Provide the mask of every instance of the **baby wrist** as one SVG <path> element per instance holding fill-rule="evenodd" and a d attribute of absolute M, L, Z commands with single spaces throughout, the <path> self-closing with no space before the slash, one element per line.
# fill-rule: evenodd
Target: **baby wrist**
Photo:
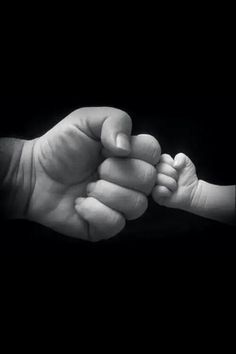
<path fill-rule="evenodd" d="M 207 200 L 207 189 L 206 182 L 202 180 L 198 180 L 196 185 L 190 194 L 190 199 L 189 206 L 187 210 L 189 212 L 197 214 L 202 212 L 205 209 Z"/>

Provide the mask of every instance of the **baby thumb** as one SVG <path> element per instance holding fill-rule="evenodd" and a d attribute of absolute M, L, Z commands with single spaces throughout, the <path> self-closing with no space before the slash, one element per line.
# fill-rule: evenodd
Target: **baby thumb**
<path fill-rule="evenodd" d="M 191 161 L 186 155 L 182 153 L 178 153 L 175 157 L 174 159 L 174 163 L 173 167 L 180 170 L 181 169 L 187 166 Z"/>

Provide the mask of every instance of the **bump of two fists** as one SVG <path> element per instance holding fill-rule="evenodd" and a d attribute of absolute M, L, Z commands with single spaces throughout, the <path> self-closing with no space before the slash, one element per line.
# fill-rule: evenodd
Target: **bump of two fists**
<path fill-rule="evenodd" d="M 130 152 L 125 156 L 119 157 L 113 156 L 112 152 L 105 148 L 102 153 L 106 158 L 98 168 L 98 180 L 87 185 L 87 197 L 83 198 L 77 198 L 75 202 L 75 208 L 81 217 L 88 222 L 90 229 L 90 234 L 93 241 L 112 237 L 121 231 L 125 225 L 125 220 L 132 220 L 141 216 L 147 208 L 148 204 L 147 197 L 151 192 L 156 181 L 156 171 L 155 166 L 160 158 L 160 148 L 159 144 L 155 138 L 149 135 L 140 135 L 130 137 Z"/>
<path fill-rule="evenodd" d="M 75 200 L 75 209 L 78 214 L 88 224 L 89 236 L 90 240 L 95 241 L 112 237 L 122 230 L 125 225 L 125 221 L 135 219 L 142 215 L 145 211 L 147 207 L 147 197 L 151 192 L 156 180 L 156 171 L 154 166 L 157 164 L 161 153 L 159 144 L 155 138 L 149 135 L 145 135 L 131 136 L 132 122 L 128 114 L 120 110 L 107 107 L 84 108 L 76 111 L 66 118 L 66 124 L 71 123 L 87 136 L 101 143 L 102 149 L 103 162 L 98 167 L 95 171 L 98 179 L 87 185 L 86 196 L 78 196 Z"/>
<path fill-rule="evenodd" d="M 71 113 L 45 134 L 35 140 L 32 152 L 33 181 L 27 211 L 26 218 L 40 223 L 62 234 L 86 240 L 95 241 L 109 238 L 120 232 L 125 225 L 125 221 L 135 219 L 142 215 L 147 207 L 147 197 L 151 192 L 156 180 L 156 171 L 155 166 L 160 158 L 160 146 L 156 139 L 149 135 L 131 136 L 132 126 L 132 121 L 128 114 L 118 109 L 107 107 L 90 107 L 79 109 Z"/>

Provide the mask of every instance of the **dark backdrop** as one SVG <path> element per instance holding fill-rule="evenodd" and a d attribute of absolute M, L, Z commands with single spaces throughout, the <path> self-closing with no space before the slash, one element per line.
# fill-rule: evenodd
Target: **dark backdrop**
<path fill-rule="evenodd" d="M 113 106 L 127 111 L 133 119 L 133 134 L 146 133 L 152 134 L 159 140 L 163 151 L 174 155 L 179 152 L 184 152 L 192 159 L 196 166 L 199 178 L 218 184 L 235 184 L 235 177 L 234 166 L 235 162 L 234 119 L 236 111 L 236 103 L 235 96 L 225 95 L 197 95 L 177 94 L 161 95 L 153 89 L 148 91 L 143 87 L 138 86 L 129 92 L 129 87 L 114 90 L 113 86 L 100 89 L 94 88 L 90 90 L 75 90 L 71 93 L 65 91 L 52 94 L 41 91 L 36 93 L 19 91 L 1 95 L 1 136 L 11 136 L 29 139 L 38 136 L 46 131 L 74 109 L 84 106 L 93 106 L 100 105 Z M 232 227 L 198 217 L 181 211 L 159 207 L 150 199 L 149 208 L 145 215 L 136 221 L 128 222 L 126 228 L 117 236 L 109 241 L 92 244 L 68 238 L 58 234 L 40 225 L 25 221 L 18 220 L 1 222 L 1 252 L 6 255 L 49 256 L 56 255 L 97 258 L 135 256 L 156 258 L 165 255 L 183 255 L 187 256 L 198 255 L 227 255 L 234 254 L 236 245 L 234 231 Z"/>

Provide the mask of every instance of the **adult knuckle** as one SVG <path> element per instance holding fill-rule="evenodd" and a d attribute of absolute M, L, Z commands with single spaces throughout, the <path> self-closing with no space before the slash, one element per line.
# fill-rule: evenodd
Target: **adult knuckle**
<path fill-rule="evenodd" d="M 117 108 L 112 108 L 109 110 L 108 108 L 108 114 L 109 120 L 122 122 L 123 125 L 128 128 L 132 125 L 132 120 L 128 113 L 124 111 Z"/>
<path fill-rule="evenodd" d="M 144 169 L 143 179 L 143 183 L 145 184 L 147 190 L 149 191 L 154 185 L 156 177 L 156 170 L 152 165 L 148 164 L 147 164 Z"/>
<path fill-rule="evenodd" d="M 126 212 L 126 217 L 128 220 L 132 220 L 136 219 L 142 215 L 146 210 L 148 205 L 148 203 L 147 199 L 145 195 L 141 193 L 137 193 L 137 194 L 133 199 L 133 203 L 129 205 L 129 209 Z"/>
<path fill-rule="evenodd" d="M 105 181 L 101 179 L 97 181 L 95 186 L 95 190 L 101 192 L 103 192 L 105 188 Z"/>
<path fill-rule="evenodd" d="M 137 194 L 134 205 L 134 210 L 138 212 L 138 213 L 142 211 L 144 212 L 146 210 L 147 206 L 147 200 L 146 196 L 140 193 L 138 194 Z"/>
<path fill-rule="evenodd" d="M 119 109 L 120 113 L 120 119 L 124 121 L 129 124 L 132 124 L 132 120 L 128 113 L 124 111 L 120 110 Z"/>
<path fill-rule="evenodd" d="M 112 168 L 113 162 L 114 164 L 114 159 L 110 157 L 106 159 L 101 163 L 101 165 L 99 167 L 98 171 L 100 176 L 105 176 L 109 174 Z"/>
<path fill-rule="evenodd" d="M 153 159 L 153 163 L 155 164 L 158 163 L 158 162 L 160 158 L 161 152 L 161 148 L 159 142 L 153 137 L 152 136 L 151 149 L 151 154 Z"/>
<path fill-rule="evenodd" d="M 114 231 L 114 235 L 115 234 L 122 230 L 125 225 L 125 219 L 122 214 L 121 214 L 117 212 L 118 213 L 114 213 L 110 220 L 112 229 L 112 234 Z"/>

